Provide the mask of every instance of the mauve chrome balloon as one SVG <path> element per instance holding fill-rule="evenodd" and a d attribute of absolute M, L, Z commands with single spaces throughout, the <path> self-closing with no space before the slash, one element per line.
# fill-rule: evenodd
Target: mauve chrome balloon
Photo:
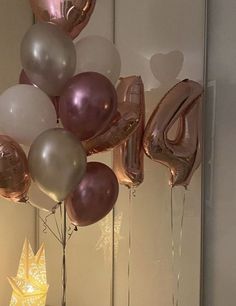
<path fill-rule="evenodd" d="M 65 84 L 74 74 L 76 63 L 76 51 L 72 40 L 61 30 L 55 24 L 45 23 L 40 23 L 38 24 L 34 24 L 24 36 L 21 46 L 21 62 L 26 74 L 31 82 L 43 90 L 49 95 L 54 96 L 59 96 Z"/>
<path fill-rule="evenodd" d="M 88 155 L 110 150 L 120 145 L 126 141 L 135 131 L 140 125 L 140 123 L 145 115 L 144 112 L 144 101 L 142 98 L 144 89 L 143 84 L 141 78 L 137 77 L 129 77 L 125 79 L 121 78 L 117 88 L 118 100 L 118 110 L 116 114 L 108 128 L 102 133 L 93 138 L 83 142 L 83 145 Z"/>
<path fill-rule="evenodd" d="M 118 196 L 119 191 L 119 187 L 117 179 L 113 171 L 109 167 L 102 163 L 96 162 L 91 162 L 87 164 L 87 170 L 82 180 L 68 197 L 65 202 L 67 213 L 72 223 L 77 226 L 87 226 L 92 224 L 98 221 L 107 215 L 111 210 L 115 204 Z"/>
<path fill-rule="evenodd" d="M 47 22 L 51 22 L 56 24 L 59 26 L 73 38 L 77 37 L 87 24 L 89 21 L 94 9 L 97 0 L 30 0 L 31 6 L 37 20 Z"/>
<path fill-rule="evenodd" d="M 109 80 L 104 76 L 95 72 L 85 72 L 73 77 L 66 85 L 59 101 L 59 115 L 65 129 L 68 130 L 74 134 L 81 140 L 86 140 L 92 138 L 98 134 L 102 133 L 107 128 L 117 112 L 117 96 L 115 88 Z"/>
<path fill-rule="evenodd" d="M 57 128 L 48 130 L 40 135 L 31 146 L 28 158 L 31 177 L 37 184 L 40 189 L 55 201 L 60 202 L 64 200 L 72 190 L 81 180 L 86 170 L 86 155 L 80 142 L 74 135 L 63 129 Z"/>

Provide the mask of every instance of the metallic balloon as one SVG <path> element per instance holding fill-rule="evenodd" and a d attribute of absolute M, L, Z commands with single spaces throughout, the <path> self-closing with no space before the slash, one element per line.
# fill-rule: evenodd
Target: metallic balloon
<path fill-rule="evenodd" d="M 46 131 L 39 136 L 32 145 L 30 149 L 28 158 L 30 171 L 32 178 L 37 184 L 40 189 L 56 202 L 60 202 L 64 200 L 73 189 L 81 180 L 86 170 L 86 156 L 80 141 L 72 134 L 62 129 L 57 128 Z"/>
<path fill-rule="evenodd" d="M 115 204 L 118 196 L 119 191 L 119 187 L 117 179 L 113 171 L 109 167 L 104 164 L 96 162 L 90 162 L 87 166 L 87 170 L 85 175 L 81 182 L 75 189 L 68 197 L 65 202 L 67 213 L 72 223 L 77 226 L 87 226 L 92 224 L 98 221 L 107 215 L 111 210 Z"/>
<path fill-rule="evenodd" d="M 174 86 L 163 98 L 153 113 L 146 126 L 143 142 L 145 151 L 148 157 L 165 165 L 170 168 L 171 174 L 170 185 L 174 186 L 181 185 L 186 187 L 190 182 L 192 175 L 199 165 L 201 161 L 201 108 L 203 89 L 201 85 L 196 82 L 186 79 Z M 170 139 L 169 134 L 173 125 L 179 122 L 177 132 L 174 139 Z"/>
<path fill-rule="evenodd" d="M 40 23 L 32 25 L 24 37 L 21 46 L 21 62 L 26 74 L 32 83 L 39 87 L 49 95 L 54 96 L 59 96 L 65 84 L 74 74 L 76 62 L 76 53 L 73 41 L 54 24 L 46 23 Z"/>
<path fill-rule="evenodd" d="M 30 186 L 31 181 L 29 173 L 27 159 L 25 154 L 22 148 L 11 138 L 7 136 L 0 135 L 0 195 L 5 198 L 9 199 L 15 202 L 27 202 L 27 193 Z"/>
<path fill-rule="evenodd" d="M 50 22 L 58 25 L 73 38 L 77 37 L 87 24 L 89 21 L 94 9 L 97 0 L 30 0 L 31 6 L 34 13 L 38 21 Z"/>
<path fill-rule="evenodd" d="M 33 86 L 37 87 L 36 85 L 32 83 L 28 77 L 23 69 L 22 68 L 19 78 L 19 84 L 33 85 Z M 57 119 L 59 119 L 59 97 L 57 96 L 50 96 L 50 98 L 55 108 L 57 115 Z"/>
<path fill-rule="evenodd" d="M 143 84 L 141 78 L 132 79 L 132 77 L 123 81 L 122 77 L 117 89 L 118 99 L 118 112 L 111 123 L 109 128 L 103 133 L 90 140 L 83 143 L 88 156 L 89 155 L 110 150 L 118 146 L 129 138 L 130 136 L 137 128 L 144 115 L 143 110 Z"/>
<path fill-rule="evenodd" d="M 82 73 L 72 78 L 67 84 L 60 98 L 59 105 L 59 114 L 64 128 L 76 135 L 81 140 L 86 140 L 91 138 L 104 131 L 104 130 L 109 124 L 117 111 L 117 96 L 115 88 L 109 80 L 104 76 L 95 72 L 88 72 L 86 73 Z"/>
<path fill-rule="evenodd" d="M 141 109 L 141 117 L 138 126 L 136 130 L 125 142 L 118 146 L 113 150 L 113 169 L 119 181 L 119 183 L 128 186 L 129 188 L 137 186 L 143 182 L 144 176 L 144 155 L 142 143 L 144 131 L 145 121 L 145 106 L 144 87 L 141 78 L 133 76 L 133 77 L 122 78 L 119 90 L 119 97 L 123 97 L 121 102 L 130 104 L 135 103 L 139 104 Z M 133 95 L 132 94 L 131 99 L 126 100 L 126 94 L 127 90 L 131 85 L 134 92 L 136 87 L 137 92 L 137 96 Z"/>

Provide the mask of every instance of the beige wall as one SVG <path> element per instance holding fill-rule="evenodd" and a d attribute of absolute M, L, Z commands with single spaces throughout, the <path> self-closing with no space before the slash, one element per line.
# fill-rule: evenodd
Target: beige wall
<path fill-rule="evenodd" d="M 34 210 L 24 205 L 17 205 L 0 199 L 0 286 L 1 290 L 0 297 L 0 305 L 9 305 L 11 289 L 6 279 L 7 276 L 12 276 L 16 275 L 20 255 L 25 237 L 29 238 L 34 247 Z M 28 2 L 27 0 L 1 0 L 0 17 L 0 92 L 1 92 L 10 86 L 16 84 L 20 69 L 20 59 L 19 48 L 21 39 L 26 30 L 32 22 L 32 17 Z"/>
<path fill-rule="evenodd" d="M 236 47 L 235 28 L 236 24 L 235 19 L 236 5 L 235 1 L 211 0 L 209 2 L 208 55 L 208 69 L 209 91 L 207 102 L 207 121 L 214 123 L 208 127 L 206 141 L 207 145 L 206 158 L 208 167 L 206 169 L 206 197 L 205 201 L 206 207 L 205 213 L 206 217 L 205 222 L 205 283 L 204 306 L 235 306 L 236 265 L 235 263 L 236 255 L 235 239 L 236 233 L 236 191 L 235 187 L 236 177 L 236 169 L 235 165 L 236 155 L 236 139 L 235 135 L 236 127 L 236 122 L 235 118 L 236 110 L 236 58 L 235 53 Z"/>
<path fill-rule="evenodd" d="M 116 1 L 116 42 L 122 57 L 122 76 L 137 74 L 141 74 L 145 83 L 147 104 L 147 116 L 149 116 L 163 94 L 180 79 L 189 78 L 202 82 L 203 74 L 204 1 L 182 0 L 175 2 L 168 0 L 164 1 L 148 0 L 144 1 L 128 0 Z M 121 187 L 119 199 L 115 211 L 117 229 L 120 229 L 118 254 L 115 264 L 115 306 L 122 306 L 127 305 L 128 286 L 127 267 L 129 248 L 129 233 L 131 229 L 132 237 L 130 290 L 132 306 L 150 306 L 155 305 L 168 306 L 172 305 L 171 237 L 170 228 L 170 190 L 168 186 L 169 171 L 162 166 L 145 158 L 145 182 L 138 188 L 136 197 L 133 201 L 133 209 L 129 212 L 129 196 L 126 188 Z M 111 306 L 111 281 L 112 277 L 110 241 L 112 237 L 111 233 L 112 219 L 110 214 L 102 223 L 78 231 L 72 239 L 68 247 L 68 306 L 80 305 L 85 306 Z M 180 298 L 179 302 L 181 306 L 199 306 L 200 263 L 201 199 L 201 174 L 199 170 L 194 177 L 186 195 L 186 208 L 184 221 L 183 254 L 181 260 L 175 261 L 176 272 L 181 271 Z M 44 236 L 41 232 L 40 239 L 46 242 L 50 288 L 48 300 L 48 306 L 60 305 L 60 271 L 61 267 L 60 252 L 57 244 L 49 234 Z M 110 0 L 97 0 L 97 7 L 91 23 L 83 34 L 99 34 L 112 39 L 112 6 Z M 184 192 L 183 188 L 176 188 L 173 195 L 175 223 L 175 240 L 178 245 L 181 213 Z M 93 158 L 111 164 L 111 154 L 101 154 Z M 164 60 L 158 61 L 158 53 L 165 53 Z M 155 60 L 151 66 L 150 60 L 153 55 Z M 102 239 L 102 232 L 108 240 Z"/>

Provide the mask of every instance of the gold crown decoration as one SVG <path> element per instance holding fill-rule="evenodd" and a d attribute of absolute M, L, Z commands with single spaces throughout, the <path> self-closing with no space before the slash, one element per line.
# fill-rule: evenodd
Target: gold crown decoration
<path fill-rule="evenodd" d="M 44 244 L 41 246 L 36 255 L 33 252 L 30 244 L 27 238 L 24 243 L 19 265 L 18 271 L 16 277 L 9 277 L 8 280 L 13 290 L 11 300 L 9 306 L 21 306 L 26 305 L 45 306 L 46 302 L 47 294 L 49 286 L 47 283 L 46 269 L 45 250 Z"/>

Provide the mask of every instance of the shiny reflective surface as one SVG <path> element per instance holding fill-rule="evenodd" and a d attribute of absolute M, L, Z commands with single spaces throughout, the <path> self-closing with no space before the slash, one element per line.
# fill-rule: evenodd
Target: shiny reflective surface
<path fill-rule="evenodd" d="M 79 34 L 87 24 L 93 12 L 97 0 L 34 0 L 30 0 L 32 8 L 37 20 L 47 22 L 51 22 L 57 24 L 73 38 L 77 37 Z"/>
<path fill-rule="evenodd" d="M 90 140 L 83 143 L 84 146 L 88 155 L 90 155 L 101 152 L 108 151 L 118 146 L 123 142 L 136 130 L 143 118 L 144 114 L 144 109 L 143 105 L 144 101 L 141 97 L 143 89 L 143 84 L 139 78 L 129 78 L 125 81 L 121 80 L 117 90 L 118 98 L 118 111 L 110 125 L 110 127 L 103 133 Z"/>
<path fill-rule="evenodd" d="M 141 77 L 129 77 L 125 78 L 122 78 L 120 83 L 117 89 L 120 103 L 126 103 L 130 104 L 135 103 L 140 107 L 141 113 L 141 117 L 138 125 L 134 133 L 132 133 L 126 142 L 115 148 L 113 152 L 113 168 L 118 178 L 120 184 L 126 185 L 127 187 L 137 186 L 141 184 L 144 178 L 144 161 L 143 142 L 143 138 L 145 123 L 145 109 L 144 86 Z"/>
<path fill-rule="evenodd" d="M 5 198 L 9 199 L 15 202 L 26 202 L 27 194 L 31 181 L 29 173 L 27 159 L 25 154 L 21 147 L 17 144 L 14 140 L 7 136 L 0 135 L 0 195 Z"/>
<path fill-rule="evenodd" d="M 177 185 L 188 186 L 194 172 L 200 164 L 201 160 L 201 129 L 202 121 L 201 110 L 202 94 L 203 90 L 201 85 L 190 80 L 184 80 L 173 87 L 162 99 L 153 113 L 146 126 L 144 137 L 144 148 L 147 155 L 154 161 L 158 161 L 170 168 L 171 174 L 170 184 L 173 186 L 179 186 Z M 173 141 L 168 138 L 168 133 L 179 118 L 180 122 L 177 133 Z"/>
<path fill-rule="evenodd" d="M 71 191 L 81 180 L 86 170 L 86 156 L 81 144 L 77 138 L 69 132 L 59 128 L 49 130 L 43 133 L 35 140 L 30 149 L 28 157 L 31 177 L 37 184 L 40 189 L 55 201 L 62 202 Z"/>
<path fill-rule="evenodd" d="M 26 33 L 22 41 L 20 53 L 22 65 L 30 81 L 51 96 L 59 96 L 65 84 L 74 74 L 76 62 L 76 54 L 74 45 L 71 39 L 65 35 L 66 34 L 55 25 L 50 23 L 40 23 L 38 24 L 34 24 Z"/>
<path fill-rule="evenodd" d="M 110 80 L 99 73 L 93 72 L 84 72 L 86 73 L 81 73 L 73 77 L 66 85 L 59 101 L 59 115 L 65 129 L 68 130 L 77 136 L 81 141 L 89 139 L 104 131 L 112 120 L 117 111 L 117 95 L 114 87 Z"/>
<path fill-rule="evenodd" d="M 119 191 L 119 185 L 116 177 L 113 171 L 106 165 L 102 163 L 98 162 L 91 162 L 87 164 L 87 169 L 85 174 L 82 180 L 76 187 L 72 193 L 68 196 L 65 202 L 66 210 L 70 220 L 74 225 L 79 226 L 87 226 L 97 222 L 103 218 L 109 213 L 116 203 Z"/>

